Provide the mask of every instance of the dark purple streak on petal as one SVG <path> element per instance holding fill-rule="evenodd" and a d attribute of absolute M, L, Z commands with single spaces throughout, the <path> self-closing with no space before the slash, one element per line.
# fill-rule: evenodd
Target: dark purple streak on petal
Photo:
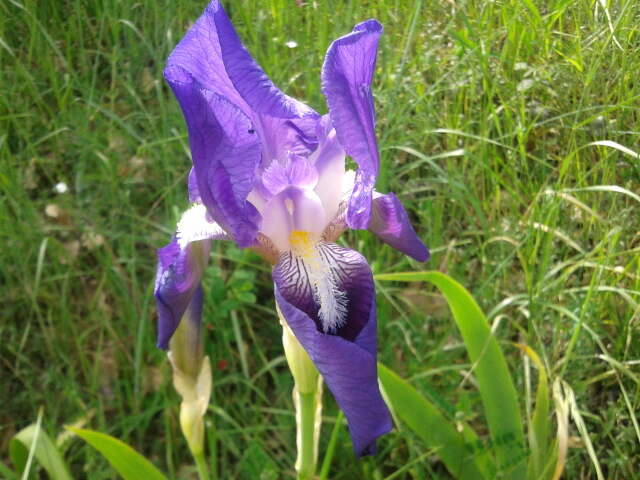
<path fill-rule="evenodd" d="M 370 268 L 366 260 L 360 253 L 333 243 L 321 243 L 317 246 L 319 258 L 332 273 L 335 283 L 339 290 L 346 293 L 347 301 L 347 312 L 345 324 L 334 333 L 350 341 L 354 341 L 369 319 L 369 313 L 375 300 L 375 289 Z M 318 315 L 319 307 L 314 298 L 313 287 L 310 280 L 310 267 L 307 260 L 302 259 L 291 252 L 286 252 L 281 254 L 279 261 L 274 268 L 272 275 L 275 282 L 284 297 L 298 308 L 304 311 L 316 324 L 319 331 L 323 331 L 321 322 Z"/>
<path fill-rule="evenodd" d="M 322 90 L 327 100 L 330 115 L 339 139 L 347 154 L 351 156 L 359 166 L 353 191 L 348 205 L 347 222 L 351 228 L 365 229 L 369 221 L 373 188 L 379 169 L 379 156 L 375 132 L 375 114 L 371 86 L 376 63 L 378 42 L 383 27 L 375 20 L 368 20 L 355 26 L 352 32 L 334 41 L 328 49 L 322 71 Z"/>
<path fill-rule="evenodd" d="M 395 194 L 389 192 L 389 194 L 377 196 L 373 201 L 372 208 L 372 213 L 368 228 L 372 232 L 380 239 L 394 248 L 417 260 L 422 262 L 427 261 L 430 255 L 427 248 L 417 235 L 411 224 L 407 213 Z"/>

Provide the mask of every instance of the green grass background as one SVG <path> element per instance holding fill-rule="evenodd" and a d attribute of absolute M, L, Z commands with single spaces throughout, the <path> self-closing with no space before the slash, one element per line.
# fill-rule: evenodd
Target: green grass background
<path fill-rule="evenodd" d="M 506 354 L 525 408 L 531 403 L 521 354 L 512 342 L 526 343 L 539 353 L 553 378 L 560 376 L 572 387 L 606 479 L 640 479 L 640 432 L 635 412 L 639 409 L 640 315 L 640 162 L 629 153 L 588 143 L 606 139 L 639 151 L 640 8 L 635 0 L 361 1 L 228 0 L 224 3 L 245 43 L 278 86 L 322 112 L 326 111 L 318 76 L 328 43 L 362 20 L 375 16 L 384 24 L 374 88 L 383 169 L 377 189 L 396 192 L 410 211 L 418 232 L 434 253 L 427 267 L 408 260 L 365 232 L 349 232 L 342 240 L 366 255 L 376 273 L 430 268 L 447 272 L 468 288 L 488 314 Z M 75 420 L 128 441 L 173 478 L 191 478 L 194 471 L 177 422 L 179 398 L 172 388 L 166 355 L 154 347 L 155 309 L 152 295 L 156 249 L 167 242 L 187 201 L 185 183 L 190 161 L 186 131 L 178 105 L 160 75 L 167 55 L 205 6 L 204 1 L 2 0 L 0 6 L 0 457 L 6 464 L 8 440 L 44 407 L 44 426 L 53 435 Z M 205 276 L 207 349 L 214 365 L 214 393 L 208 417 L 215 425 L 218 467 L 225 478 L 291 478 L 293 474 L 295 431 L 291 397 L 292 381 L 284 363 L 268 265 L 251 253 L 220 242 Z M 408 379 L 453 418 L 465 419 L 483 432 L 479 398 L 459 336 L 441 297 L 430 286 L 378 284 L 380 359 Z M 331 479 L 451 478 L 409 431 L 394 432 L 381 440 L 379 455 L 355 462 L 346 428 L 341 429 Z M 77 478 L 107 479 L 116 477 L 96 451 L 71 438 L 63 446 Z M 574 426 L 565 479 L 596 478 L 594 467 Z M 321 450 L 326 444 L 338 410 L 327 392 Z M 69 192 L 57 195 L 54 184 L 64 181 Z"/>

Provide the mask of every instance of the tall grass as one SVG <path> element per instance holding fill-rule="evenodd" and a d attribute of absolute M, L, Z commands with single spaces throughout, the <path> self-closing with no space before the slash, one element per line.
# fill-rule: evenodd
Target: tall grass
<path fill-rule="evenodd" d="M 395 191 L 409 205 L 418 230 L 434 254 L 429 267 L 448 272 L 471 291 L 489 317 L 505 352 L 525 408 L 534 390 L 515 342 L 531 345 L 552 377 L 571 385 L 585 429 L 571 427 L 566 478 L 595 478 L 594 455 L 606 478 L 640 477 L 639 386 L 640 204 L 639 124 L 640 12 L 635 0 L 580 2 L 563 0 L 482 2 L 241 0 L 224 2 L 245 43 L 272 78 L 290 94 L 325 112 L 318 75 L 328 43 L 363 19 L 376 16 L 385 26 L 375 83 L 378 129 L 383 165 L 378 189 Z M 190 457 L 181 440 L 169 369 L 163 353 L 154 348 L 154 250 L 166 242 L 186 201 L 185 184 L 189 161 L 186 131 L 177 104 L 160 77 L 165 57 L 205 6 L 201 1 L 170 2 L 4 0 L 0 5 L 0 288 L 1 318 L 0 456 L 5 459 L 8 440 L 44 407 L 43 428 L 56 434 L 64 423 L 79 422 L 126 440 L 174 477 L 185 477 Z M 214 364 L 214 391 L 210 417 L 215 418 L 219 469 L 231 478 L 255 478 L 257 472 L 289 473 L 296 454 L 289 377 L 283 359 L 268 269 L 254 254 L 220 243 L 205 278 L 207 350 Z M 474 425 L 480 401 L 460 340 L 441 297 L 426 287 L 378 285 L 381 360 L 445 406 L 452 416 Z M 424 454 L 423 445 L 408 432 L 386 436 L 377 457 L 354 463 L 346 430 L 341 428 L 330 478 L 384 478 L 401 469 L 402 478 L 449 478 L 443 465 Z M 367 256 L 378 273 L 420 268 L 363 232 L 350 232 L 344 240 Z M 105 461 L 77 441 L 67 440 L 64 447 L 78 477 L 114 478 Z M 329 402 L 325 421 L 335 423 L 337 409 Z M 628 148 L 630 152 L 594 143 L 603 139 Z M 58 181 L 68 184 L 68 193 L 55 193 Z M 328 443 L 331 428 L 324 428 L 321 446 Z M 596 455 L 584 448 L 589 438 Z"/>

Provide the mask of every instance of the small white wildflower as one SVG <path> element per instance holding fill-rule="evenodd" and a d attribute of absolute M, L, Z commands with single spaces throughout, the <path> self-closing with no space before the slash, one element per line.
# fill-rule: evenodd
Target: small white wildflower
<path fill-rule="evenodd" d="M 68 191 L 68 187 L 66 183 L 64 182 L 58 182 L 54 187 L 54 191 L 59 194 L 63 194 L 67 192 Z"/>
<path fill-rule="evenodd" d="M 524 92 L 530 89 L 534 85 L 535 81 L 529 78 L 526 78 L 521 81 L 517 86 L 517 91 L 520 92 Z"/>
<path fill-rule="evenodd" d="M 285 41 L 285 46 L 286 46 L 291 49 L 296 48 L 298 45 L 296 41 L 290 40 L 286 42 Z"/>

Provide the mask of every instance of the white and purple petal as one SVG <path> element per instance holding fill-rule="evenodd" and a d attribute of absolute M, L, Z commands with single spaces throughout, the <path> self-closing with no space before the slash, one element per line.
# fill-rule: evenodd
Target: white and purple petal
<path fill-rule="evenodd" d="M 322 90 L 327 100 L 330 116 L 340 142 L 348 155 L 354 159 L 359 167 L 347 211 L 347 222 L 351 228 L 365 229 L 369 221 L 373 188 L 379 169 L 379 155 L 375 133 L 375 113 L 371 86 L 376 63 L 378 41 L 383 29 L 377 20 L 368 20 L 355 26 L 352 32 L 334 41 L 328 49 L 322 71 Z"/>
<path fill-rule="evenodd" d="M 312 189 L 318 184 L 318 173 L 314 165 L 305 158 L 297 155 L 289 154 L 285 162 L 275 161 L 266 169 L 262 175 L 262 184 L 271 195 L 276 195 L 288 187 L 293 186 L 306 189 Z"/>
<path fill-rule="evenodd" d="M 271 81 L 242 44 L 234 28 L 219 1 L 213 0 L 173 51 L 168 59 L 164 74 L 180 103 L 188 126 L 197 186 L 201 197 L 215 219 L 231 233 L 242 248 L 254 244 L 260 219 L 255 208 L 245 200 L 254 185 L 257 165 L 268 166 L 274 158 L 282 158 L 287 151 L 308 156 L 316 141 L 312 134 L 318 114 L 304 104 L 282 93 Z"/>
<path fill-rule="evenodd" d="M 346 310 L 342 323 L 329 334 L 320 314 L 321 307 L 312 274 L 308 261 L 290 253 L 282 254 L 273 272 L 276 301 L 286 321 L 320 372 L 347 419 L 356 455 L 375 454 L 375 439 L 392 429 L 391 417 L 379 391 L 377 376 L 376 351 L 376 317 L 375 288 L 370 268 L 365 260 L 359 253 L 334 244 L 321 244 L 315 247 L 333 276 L 331 283 L 338 294 L 344 295 L 343 306 Z"/>
<path fill-rule="evenodd" d="M 290 235 L 294 230 L 310 232 L 315 239 L 319 239 L 328 222 L 321 200 L 315 192 L 311 190 L 290 185 L 269 200 L 264 205 L 262 212 L 263 219 L 260 232 L 270 238 L 273 243 L 280 252 L 291 250 Z"/>
<path fill-rule="evenodd" d="M 372 206 L 372 213 L 368 228 L 373 233 L 380 239 L 394 248 L 419 261 L 423 262 L 428 260 L 430 255 L 428 249 L 420 239 L 413 228 L 409 219 L 408 214 L 395 194 L 391 193 L 387 194 L 379 194 L 375 191 Z"/>
<path fill-rule="evenodd" d="M 208 219 L 206 209 L 201 205 L 195 205 L 185 212 L 180 220 L 176 234 L 172 239 L 170 243 L 157 251 L 158 261 L 154 293 L 157 301 L 158 317 L 158 334 L 157 341 L 158 347 L 166 349 L 171 338 L 186 311 L 200 287 L 200 282 L 204 269 L 208 262 L 211 240 L 228 238 L 224 231 L 215 223 Z"/>
<path fill-rule="evenodd" d="M 309 158 L 318 173 L 318 182 L 314 189 L 322 201 L 326 213 L 327 219 L 333 219 L 337 214 L 339 205 L 342 200 L 343 181 L 345 176 L 345 152 L 337 137 L 336 132 L 331 123 L 328 115 L 324 115 L 317 125 L 317 136 L 319 143 L 318 147 Z"/>
<path fill-rule="evenodd" d="M 158 323 L 157 346 L 163 349 L 167 349 L 170 340 L 178 326 L 194 295 L 199 287 L 204 265 L 202 265 L 203 249 L 208 256 L 209 248 L 209 241 L 204 241 L 197 245 L 189 245 L 185 248 L 180 248 L 177 238 L 173 238 L 169 244 L 158 250 L 158 263 L 154 293 L 157 301 Z"/>

